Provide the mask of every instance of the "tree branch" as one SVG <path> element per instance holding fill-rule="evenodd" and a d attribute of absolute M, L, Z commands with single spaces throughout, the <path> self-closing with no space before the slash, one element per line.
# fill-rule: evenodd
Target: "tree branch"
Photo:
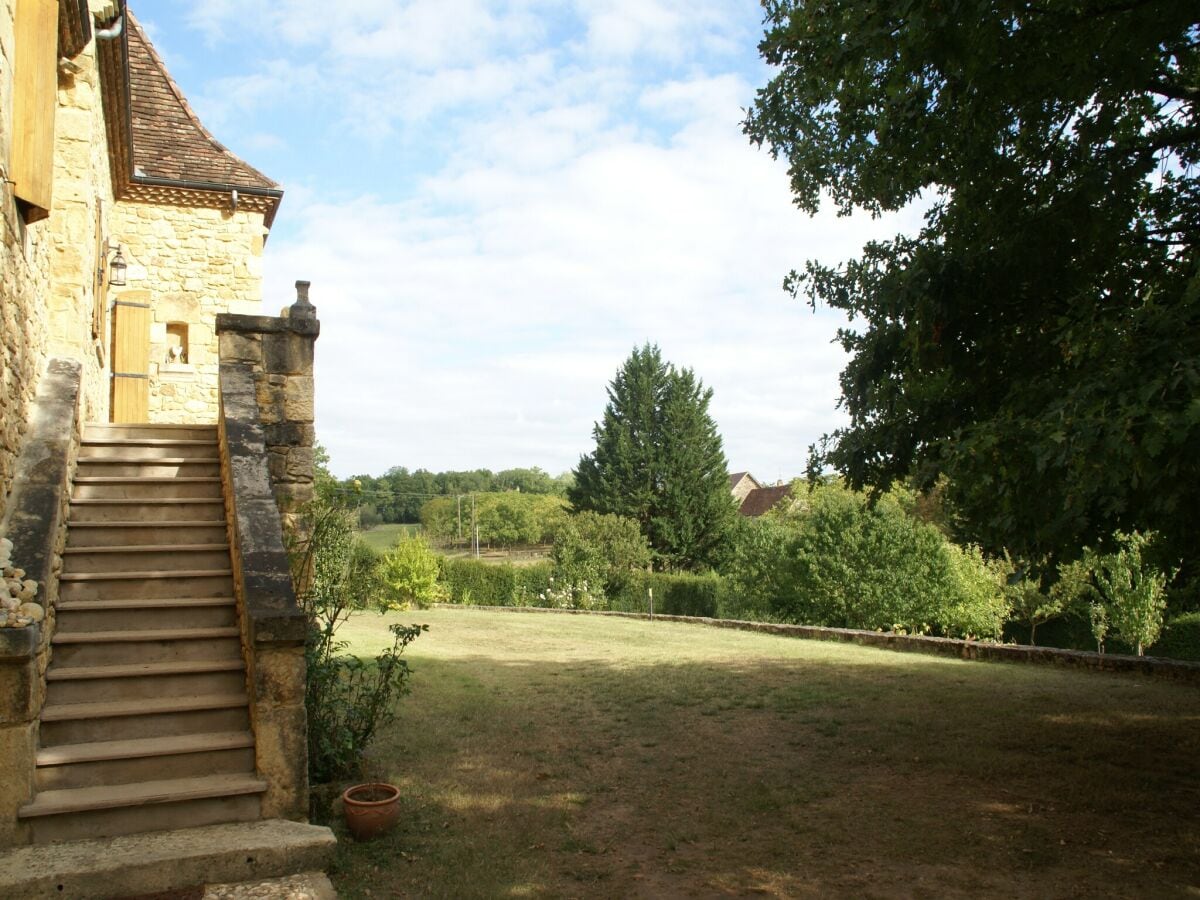
<path fill-rule="evenodd" d="M 1192 103 L 1200 101 L 1200 88 L 1175 83 L 1160 79 L 1150 83 L 1149 90 L 1154 93 L 1175 100 Z"/>

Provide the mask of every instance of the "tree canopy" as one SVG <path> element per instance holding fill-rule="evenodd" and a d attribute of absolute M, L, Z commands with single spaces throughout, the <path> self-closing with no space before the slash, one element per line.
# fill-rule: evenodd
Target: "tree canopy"
<path fill-rule="evenodd" d="M 713 565 L 720 551 L 720 545 L 734 513 L 722 441 L 708 409 L 712 394 L 689 368 L 679 369 L 664 360 L 658 347 L 648 344 L 634 350 L 608 388 L 608 401 L 602 420 L 594 425 L 595 450 L 581 458 L 568 497 L 576 509 L 623 516 L 637 521 L 660 567 L 695 569 Z"/>
<path fill-rule="evenodd" d="M 1068 557 L 1117 529 L 1157 529 L 1168 547 L 1183 552 L 1200 497 L 1200 187 L 1200 7 L 1193 1 L 1088 0 L 923 2 L 764 0 L 766 33 L 759 50 L 777 72 L 759 94 L 743 126 L 752 140 L 787 160 L 796 204 L 811 214 L 828 197 L 842 213 L 893 211 L 915 202 L 927 211 L 919 233 L 868 244 L 858 258 L 833 267 L 810 263 L 784 286 L 849 314 L 839 340 L 852 357 L 840 379 L 849 424 L 815 446 L 811 468 L 835 467 L 855 486 L 880 489 L 907 476 L 928 487 L 943 474 L 965 536 L 995 551 L 1006 546 L 1029 557 Z"/>

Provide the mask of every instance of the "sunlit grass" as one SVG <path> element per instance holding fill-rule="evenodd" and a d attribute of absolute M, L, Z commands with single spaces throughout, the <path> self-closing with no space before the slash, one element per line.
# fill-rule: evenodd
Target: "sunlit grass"
<path fill-rule="evenodd" d="M 682 624 L 595 617 L 441 609 L 353 619 L 342 631 L 356 653 L 371 655 L 386 644 L 388 621 L 428 622 L 432 628 L 410 648 L 414 694 L 401 701 L 401 718 L 378 738 L 366 775 L 398 782 L 405 790 L 405 816 L 397 831 L 369 845 L 344 839 L 335 878 L 342 895 L 467 897 L 744 895 L 1143 895 L 1179 893 L 1200 886 L 1200 794 L 1196 762 L 1200 748 L 1200 693 L 1193 686 L 1032 666 L 976 663 Z"/>

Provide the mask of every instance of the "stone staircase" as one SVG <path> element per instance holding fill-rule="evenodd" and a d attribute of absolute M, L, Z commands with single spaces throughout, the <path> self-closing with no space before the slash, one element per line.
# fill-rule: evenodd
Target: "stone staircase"
<path fill-rule="evenodd" d="M 19 811 L 37 844 L 257 819 L 266 783 L 256 776 L 254 747 L 225 523 L 215 426 L 133 425 L 88 425 L 85 430 L 69 508 L 68 532 L 36 762 L 36 796 Z"/>

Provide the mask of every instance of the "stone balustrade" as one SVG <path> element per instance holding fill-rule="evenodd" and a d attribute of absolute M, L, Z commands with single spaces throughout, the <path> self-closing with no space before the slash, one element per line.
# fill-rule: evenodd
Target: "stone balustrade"
<path fill-rule="evenodd" d="M 38 722 L 45 696 L 45 673 L 49 662 L 66 529 L 70 489 L 81 436 L 80 403 L 82 365 L 74 360 L 52 359 L 40 381 L 31 409 L 29 430 L 16 463 L 13 485 L 0 526 L 0 536 L 11 542 L 10 559 L 25 570 L 23 580 L 35 582 L 38 589 L 33 601 L 41 608 L 40 619 L 22 627 L 0 628 L 0 764 L 0 847 L 27 843 L 26 826 L 17 820 L 17 809 L 32 797 Z"/>
<path fill-rule="evenodd" d="M 220 404 L 219 437 L 225 498 L 244 655 L 246 659 L 258 773 L 269 783 L 262 802 L 264 817 L 304 819 L 308 810 L 307 725 L 304 702 L 306 670 L 304 652 L 307 623 L 292 581 L 286 544 L 305 538 L 303 507 L 313 497 L 313 345 L 320 331 L 304 282 L 300 300 L 279 317 L 222 314 L 216 319 L 220 348 Z"/>

